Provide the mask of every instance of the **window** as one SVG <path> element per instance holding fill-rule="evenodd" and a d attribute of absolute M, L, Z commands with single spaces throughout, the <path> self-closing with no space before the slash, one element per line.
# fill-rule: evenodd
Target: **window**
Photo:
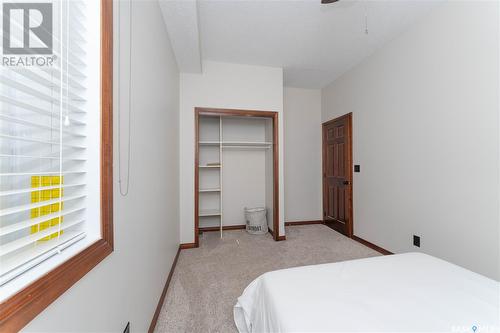
<path fill-rule="evenodd" d="M 111 74 L 112 13 L 111 0 L 48 0 L 28 3 L 3 2 L 3 56 L 0 68 L 0 303 L 0 331 L 20 329 L 36 315 L 112 251 Z"/>

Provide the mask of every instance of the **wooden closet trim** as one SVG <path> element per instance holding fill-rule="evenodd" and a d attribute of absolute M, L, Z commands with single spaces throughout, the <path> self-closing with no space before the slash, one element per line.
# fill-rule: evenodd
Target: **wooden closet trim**
<path fill-rule="evenodd" d="M 208 108 L 202 107 L 195 107 L 195 171 L 195 179 L 194 218 L 195 224 L 194 233 L 195 247 L 199 247 L 199 207 L 199 154 L 199 118 L 204 115 L 209 116 L 232 116 L 249 117 L 268 118 L 272 119 L 273 125 L 273 231 L 273 239 L 276 241 L 285 240 L 285 236 L 279 236 L 279 133 L 278 112 L 253 110 L 231 109 Z"/>
<path fill-rule="evenodd" d="M 112 93 L 113 67 L 112 63 L 113 53 L 112 47 L 113 43 L 113 0 L 101 0 L 101 133 L 101 215 L 101 238 L 80 252 L 1 303 L 0 308 L 0 332 L 15 332 L 20 330 L 41 312 L 113 251 L 113 176 L 112 167 L 113 163 L 112 146 Z"/>

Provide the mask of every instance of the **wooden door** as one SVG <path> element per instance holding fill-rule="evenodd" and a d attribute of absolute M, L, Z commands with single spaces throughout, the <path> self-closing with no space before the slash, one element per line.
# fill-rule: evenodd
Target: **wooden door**
<path fill-rule="evenodd" d="M 347 114 L 323 124 L 323 221 L 329 226 L 347 236 L 351 237 L 353 228 L 352 211 L 352 114 Z"/>

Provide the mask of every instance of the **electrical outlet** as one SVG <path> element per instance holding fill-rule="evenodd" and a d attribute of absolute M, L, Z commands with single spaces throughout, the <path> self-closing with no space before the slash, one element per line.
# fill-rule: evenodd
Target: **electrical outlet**
<path fill-rule="evenodd" d="M 420 247 L 420 238 L 419 236 L 413 235 L 413 245 L 417 247 Z"/>
<path fill-rule="evenodd" d="M 130 333 L 130 322 L 128 322 L 123 332 L 124 333 Z"/>

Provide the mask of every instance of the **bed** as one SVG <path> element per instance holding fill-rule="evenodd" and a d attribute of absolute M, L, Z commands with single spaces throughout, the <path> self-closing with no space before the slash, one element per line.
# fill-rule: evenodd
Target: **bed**
<path fill-rule="evenodd" d="M 406 253 L 333 263 L 284 269 L 263 274 L 247 286 L 234 308 L 234 319 L 239 332 L 410 332 L 500 332 L 499 305 L 500 283 L 445 261 L 420 253 Z"/>

